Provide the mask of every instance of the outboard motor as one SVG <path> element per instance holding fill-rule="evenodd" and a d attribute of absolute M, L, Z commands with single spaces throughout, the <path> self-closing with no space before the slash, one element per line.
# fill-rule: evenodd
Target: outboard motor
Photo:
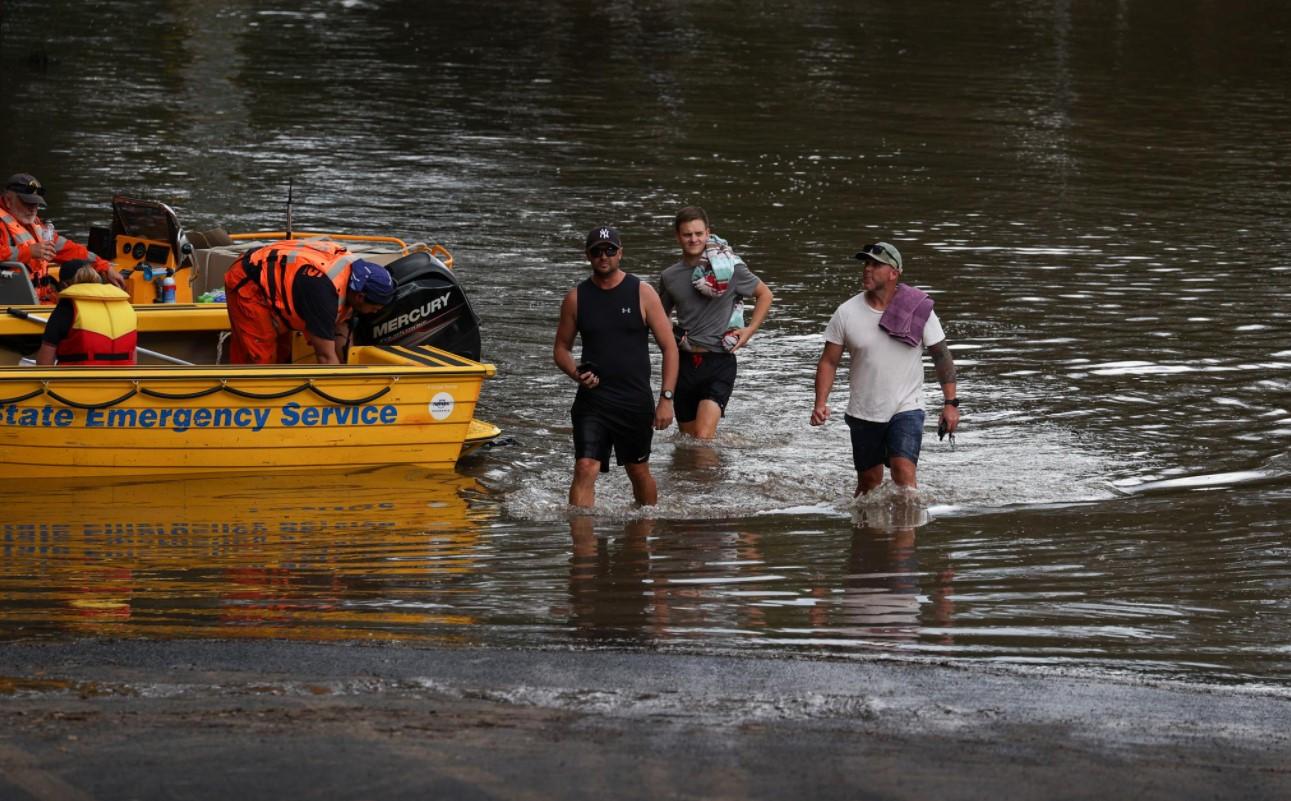
<path fill-rule="evenodd" d="M 396 345 L 409 346 L 427 344 L 478 361 L 481 354 L 479 319 L 452 271 L 438 259 L 426 252 L 416 252 L 390 263 L 387 268 L 396 282 L 395 298 L 376 314 L 359 317 L 354 334 L 354 343 L 361 345 Z"/>

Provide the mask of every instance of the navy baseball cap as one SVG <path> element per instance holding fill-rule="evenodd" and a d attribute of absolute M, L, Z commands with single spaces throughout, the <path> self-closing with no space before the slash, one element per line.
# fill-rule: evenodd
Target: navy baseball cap
<path fill-rule="evenodd" d="M 367 301 L 381 305 L 387 305 L 395 296 L 395 283 L 389 272 L 384 266 L 368 260 L 359 259 L 351 264 L 351 270 L 348 286 L 350 291 L 362 293 Z"/>
<path fill-rule="evenodd" d="M 585 251 L 589 251 L 599 245 L 607 244 L 615 247 L 622 248 L 621 242 L 617 230 L 610 226 L 606 225 L 595 228 L 590 231 L 587 237 L 585 247 Z"/>

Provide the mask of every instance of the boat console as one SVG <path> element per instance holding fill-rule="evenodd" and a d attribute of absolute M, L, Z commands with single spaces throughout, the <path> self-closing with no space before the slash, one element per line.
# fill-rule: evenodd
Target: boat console
<path fill-rule="evenodd" d="M 192 304 L 191 246 L 186 242 L 176 214 L 168 205 L 160 202 L 135 199 L 118 194 L 112 200 L 113 220 L 110 228 L 98 226 L 90 228 L 89 249 L 112 263 L 125 278 L 132 303 L 141 304 L 171 302 Z"/>

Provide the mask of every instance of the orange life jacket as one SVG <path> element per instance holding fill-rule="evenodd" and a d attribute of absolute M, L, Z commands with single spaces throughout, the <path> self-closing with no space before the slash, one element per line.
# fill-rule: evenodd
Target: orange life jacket
<path fill-rule="evenodd" d="M 74 259 L 87 259 L 92 261 L 99 272 L 105 273 L 111 264 L 95 254 L 91 254 L 85 247 L 69 240 L 54 230 L 52 224 L 42 223 L 38 217 L 30 227 L 22 223 L 4 206 L 0 204 L 0 261 L 11 260 L 23 263 L 28 271 L 39 301 L 43 304 L 54 304 L 59 297 L 53 280 L 46 281 L 50 267 Z M 37 236 L 33 231 L 50 234 L 54 250 L 54 258 L 50 261 L 30 258 L 30 246 L 37 242 Z"/>
<path fill-rule="evenodd" d="M 60 296 L 73 302 L 74 316 L 71 332 L 57 345 L 57 363 L 96 366 L 134 365 L 136 361 L 137 321 L 128 293 L 114 286 L 102 284 L 75 284 L 64 289 Z"/>
<path fill-rule="evenodd" d="M 248 280 L 258 284 L 270 306 L 290 330 L 304 331 L 307 324 L 296 311 L 293 301 L 293 288 L 296 277 L 310 267 L 327 277 L 336 289 L 338 301 L 337 322 L 343 321 L 348 316 L 350 309 L 345 303 L 351 264 L 359 258 L 338 244 L 320 241 L 284 240 L 258 249 L 247 254 L 244 269 Z"/>
<path fill-rule="evenodd" d="M 0 226 L 3 230 L 3 242 L 0 248 L 0 259 L 22 262 L 27 268 L 33 285 L 36 289 L 38 299 L 43 303 L 52 303 L 56 297 L 56 291 L 43 280 L 47 276 L 49 263 L 43 260 L 26 258 L 28 254 L 23 252 L 23 248 L 28 248 L 38 240 L 29 229 L 4 207 L 0 205 Z"/>

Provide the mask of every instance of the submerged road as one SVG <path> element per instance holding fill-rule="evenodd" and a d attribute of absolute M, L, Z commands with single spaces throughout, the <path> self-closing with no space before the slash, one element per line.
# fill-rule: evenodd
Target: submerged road
<path fill-rule="evenodd" d="M 0 798 L 10 799 L 553 799 L 776 798 L 873 799 L 1285 799 L 1291 797 L 1291 703 L 1284 692 L 1165 685 L 989 668 L 873 662 L 733 658 L 632 652 L 515 651 L 255 642 L 88 641 L 6 644 L 0 651 Z"/>

